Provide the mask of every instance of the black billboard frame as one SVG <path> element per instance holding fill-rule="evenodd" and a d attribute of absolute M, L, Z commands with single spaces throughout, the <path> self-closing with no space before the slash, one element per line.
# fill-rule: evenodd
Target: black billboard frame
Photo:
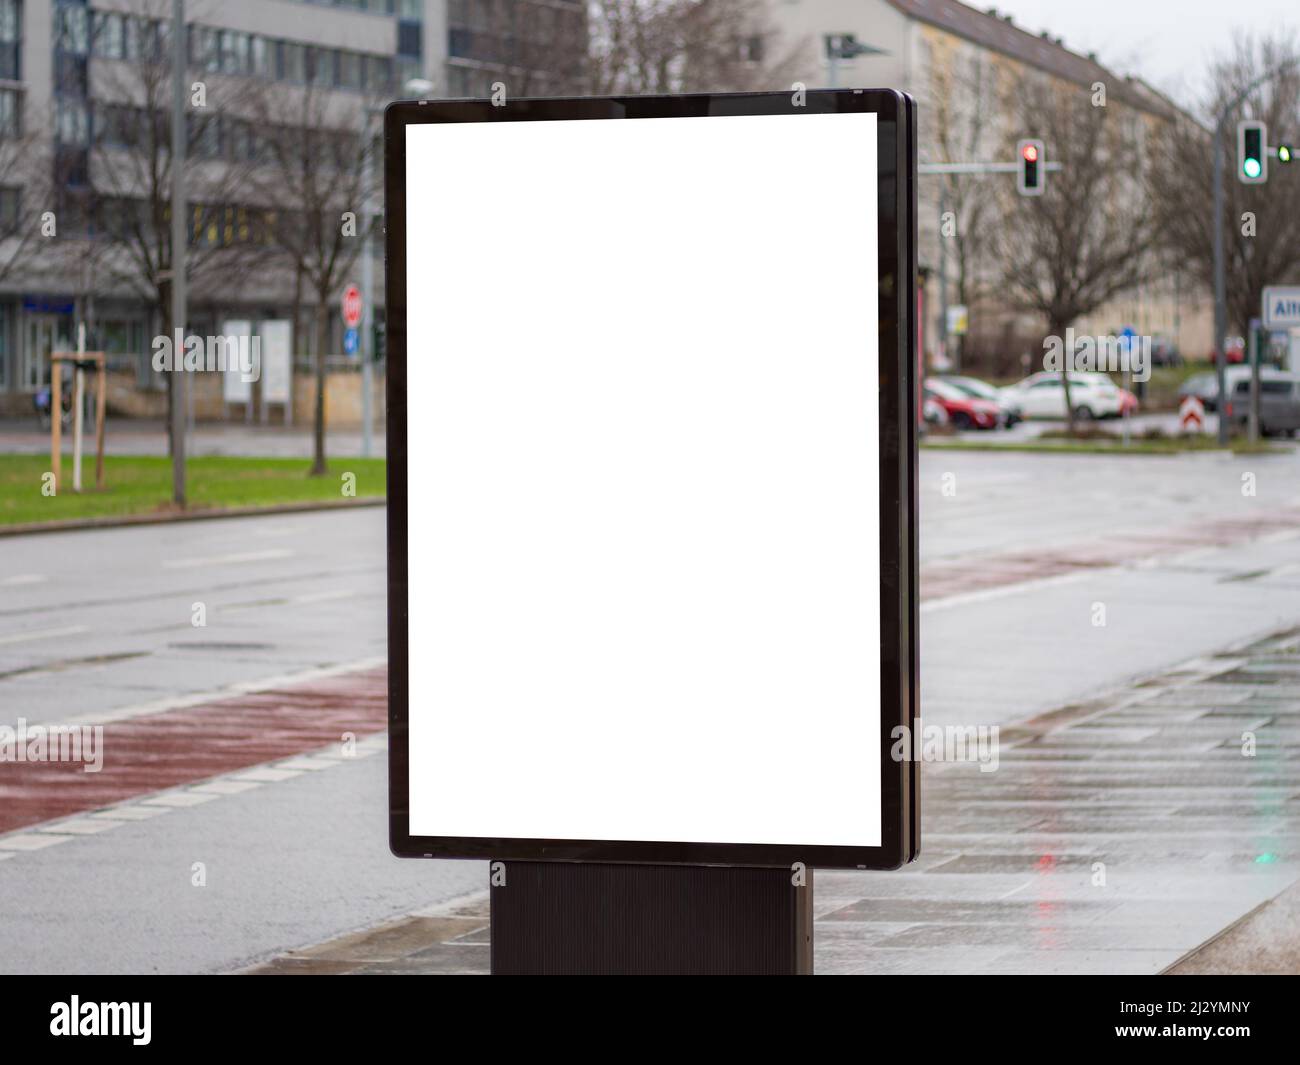
<path fill-rule="evenodd" d="M 425 100 L 391 103 L 384 114 L 385 257 L 387 350 L 389 747 L 389 841 L 396 857 L 533 862 L 625 863 L 655 865 L 789 868 L 799 863 L 810 868 L 894 869 L 914 859 L 919 852 L 919 764 L 891 757 L 900 725 L 913 730 L 918 713 L 916 492 L 917 432 L 916 162 L 915 103 L 906 93 L 878 89 L 795 90 L 791 92 L 517 99 L 500 106 L 485 100 Z M 864 112 L 877 115 L 877 227 L 878 233 L 881 588 L 881 847 L 709 842 L 481 838 L 412 836 L 409 827 L 407 501 L 405 129 L 427 123 L 621 119 Z"/>

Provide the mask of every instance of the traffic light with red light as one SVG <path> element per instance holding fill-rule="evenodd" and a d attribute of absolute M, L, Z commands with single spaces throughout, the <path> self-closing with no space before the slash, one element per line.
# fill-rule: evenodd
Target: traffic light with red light
<path fill-rule="evenodd" d="M 1037 139 L 1021 139 L 1017 146 L 1018 167 L 1017 174 L 1017 191 L 1021 196 L 1035 196 L 1042 195 L 1044 188 L 1045 160 L 1042 141 Z"/>

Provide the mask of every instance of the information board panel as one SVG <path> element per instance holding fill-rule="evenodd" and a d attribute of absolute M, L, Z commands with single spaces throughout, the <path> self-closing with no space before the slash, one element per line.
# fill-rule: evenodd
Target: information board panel
<path fill-rule="evenodd" d="M 913 157 L 908 100 L 891 92 L 831 92 L 394 105 L 386 115 L 389 345 L 390 819 L 393 851 L 412 856 L 886 867 L 914 852 L 912 766 L 889 758 L 894 727 L 912 721 L 914 693 Z"/>
<path fill-rule="evenodd" d="M 230 404 L 250 404 L 252 399 L 252 375 L 244 370 L 238 359 L 228 359 L 222 380 L 222 390 L 223 402 Z M 247 345 L 252 335 L 252 326 L 248 320 L 232 320 L 223 321 L 221 328 L 222 335 L 236 344 L 243 343 Z"/>

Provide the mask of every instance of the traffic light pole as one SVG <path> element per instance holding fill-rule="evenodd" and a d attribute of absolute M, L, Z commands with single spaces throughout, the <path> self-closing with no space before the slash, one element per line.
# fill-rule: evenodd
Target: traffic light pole
<path fill-rule="evenodd" d="M 1228 419 L 1226 413 L 1226 284 L 1224 264 L 1224 239 L 1223 228 L 1224 194 L 1223 179 L 1224 159 L 1223 145 L 1224 129 L 1229 108 L 1225 107 L 1215 124 L 1213 171 L 1213 267 L 1216 380 L 1217 439 L 1220 446 L 1226 446 L 1228 439 Z M 1233 107 L 1241 98 L 1232 102 Z"/>
<path fill-rule="evenodd" d="M 1213 273 L 1218 423 L 1218 442 L 1222 447 L 1228 443 L 1228 421 L 1224 414 L 1227 398 L 1225 393 L 1227 316 L 1224 235 L 1224 150 L 1223 145 L 1229 115 L 1236 110 L 1251 92 L 1281 74 L 1300 64 L 1300 58 L 1294 58 L 1283 63 L 1251 82 L 1223 106 L 1216 118 L 1214 129 L 1213 164 Z"/>

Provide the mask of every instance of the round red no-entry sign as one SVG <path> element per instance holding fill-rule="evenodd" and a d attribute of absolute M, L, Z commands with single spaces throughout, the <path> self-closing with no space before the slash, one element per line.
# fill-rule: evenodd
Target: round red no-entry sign
<path fill-rule="evenodd" d="M 349 285 L 344 292 L 342 299 L 342 315 L 344 325 L 348 328 L 355 328 L 359 325 L 362 315 L 362 295 L 357 285 Z"/>

